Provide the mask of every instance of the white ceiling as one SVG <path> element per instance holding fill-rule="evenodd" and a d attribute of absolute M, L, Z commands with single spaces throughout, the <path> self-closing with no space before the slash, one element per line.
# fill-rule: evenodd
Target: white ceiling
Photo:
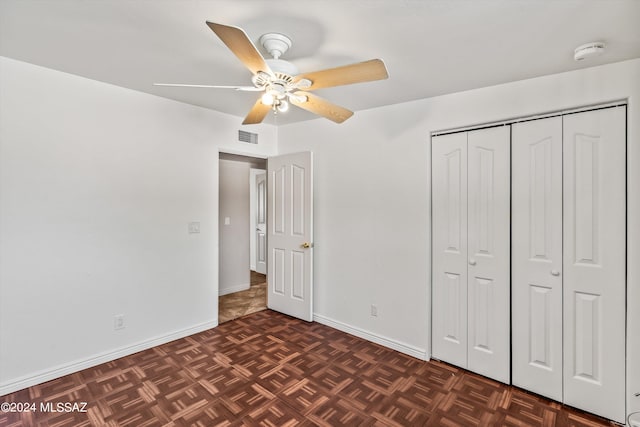
<path fill-rule="evenodd" d="M 282 32 L 293 39 L 293 46 L 283 58 L 291 61 L 302 71 L 312 71 L 377 58 L 385 60 L 390 76 L 388 80 L 320 90 L 316 94 L 355 111 L 422 98 L 640 57 L 640 0 L 120 0 L 0 0 L 0 55 L 136 90 L 201 106 L 243 118 L 255 101 L 257 94 L 230 90 L 154 87 L 153 82 L 172 82 L 219 85 L 250 85 L 250 73 L 205 24 L 205 20 L 242 27 L 257 46 L 260 35 L 267 32 Z M 577 63 L 573 59 L 573 48 L 590 41 L 604 41 L 608 47 L 604 56 Z M 266 123 L 283 124 L 317 117 L 298 108 L 287 113 L 268 117 Z"/>

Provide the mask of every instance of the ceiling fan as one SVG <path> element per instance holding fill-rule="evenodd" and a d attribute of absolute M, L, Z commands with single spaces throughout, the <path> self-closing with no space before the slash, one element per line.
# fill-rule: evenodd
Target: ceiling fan
<path fill-rule="evenodd" d="M 240 91 L 250 91 L 263 92 L 245 118 L 242 124 L 256 124 L 262 122 L 269 111 L 284 112 L 288 110 L 290 103 L 340 124 L 354 114 L 346 108 L 331 103 L 310 92 L 317 89 L 385 79 L 389 76 L 382 60 L 378 59 L 307 73 L 300 74 L 294 64 L 280 58 L 291 46 L 291 39 L 283 34 L 275 33 L 268 33 L 261 36 L 260 42 L 273 58 L 265 60 L 244 31 L 240 28 L 206 21 L 208 26 L 253 74 L 252 79 L 253 86 L 223 86 L 188 84 L 157 83 L 153 85 L 161 86 L 233 89 Z"/>

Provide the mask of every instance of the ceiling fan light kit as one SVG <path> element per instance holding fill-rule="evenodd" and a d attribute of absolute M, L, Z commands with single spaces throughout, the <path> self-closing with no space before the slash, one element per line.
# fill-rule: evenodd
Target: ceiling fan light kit
<path fill-rule="evenodd" d="M 278 112 L 284 112 L 288 111 L 289 107 L 289 103 L 285 100 L 281 100 L 283 101 L 279 101 L 277 106 L 276 107 Z"/>
<path fill-rule="evenodd" d="M 282 33 L 266 33 L 259 38 L 259 42 L 273 58 L 265 60 L 244 31 L 240 28 L 206 21 L 206 24 L 253 74 L 251 81 L 254 86 L 226 86 L 156 83 L 157 86 L 196 87 L 213 88 L 230 88 L 241 91 L 264 91 L 245 118 L 242 124 L 256 124 L 262 122 L 270 110 L 276 112 L 286 112 L 292 104 L 340 124 L 353 115 L 352 111 L 332 103 L 307 91 L 313 91 L 318 89 L 371 81 L 380 80 L 388 78 L 388 73 L 382 60 L 376 59 L 334 68 L 301 74 L 295 65 L 288 61 L 279 58 L 293 45 L 291 39 Z"/>

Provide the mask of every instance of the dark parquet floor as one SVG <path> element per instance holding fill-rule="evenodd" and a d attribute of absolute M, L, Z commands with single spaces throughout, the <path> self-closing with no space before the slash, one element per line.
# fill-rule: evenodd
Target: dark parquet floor
<path fill-rule="evenodd" d="M 5 396 L 0 397 L 0 402 L 56 403 L 60 402 L 87 403 L 86 412 L 46 412 L 0 413 L 0 426 L 133 426 L 138 427 L 175 426 L 380 426 L 610 426 L 607 421 L 443 363 L 421 361 L 317 323 L 306 323 L 269 310 L 264 310 L 223 324 L 215 328 Z"/>

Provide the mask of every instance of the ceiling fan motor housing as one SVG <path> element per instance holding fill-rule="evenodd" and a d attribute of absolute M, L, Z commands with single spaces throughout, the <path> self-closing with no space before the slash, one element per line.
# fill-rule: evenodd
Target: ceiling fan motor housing
<path fill-rule="evenodd" d="M 294 76 L 299 74 L 299 70 L 295 65 L 290 62 L 284 60 L 278 59 L 266 59 L 265 61 L 274 73 L 279 74 L 277 73 L 284 74 L 290 76 Z"/>
<path fill-rule="evenodd" d="M 267 33 L 262 35 L 259 40 L 261 44 L 269 53 L 274 59 L 277 59 L 285 53 L 291 47 L 292 43 L 291 39 L 284 34 L 276 33 Z"/>
<path fill-rule="evenodd" d="M 259 42 L 269 53 L 273 59 L 266 59 L 265 61 L 272 71 L 277 74 L 284 74 L 290 76 L 294 76 L 300 73 L 298 69 L 294 64 L 279 58 L 287 52 L 292 45 L 291 39 L 286 35 L 279 33 L 266 33 L 260 37 Z"/>

